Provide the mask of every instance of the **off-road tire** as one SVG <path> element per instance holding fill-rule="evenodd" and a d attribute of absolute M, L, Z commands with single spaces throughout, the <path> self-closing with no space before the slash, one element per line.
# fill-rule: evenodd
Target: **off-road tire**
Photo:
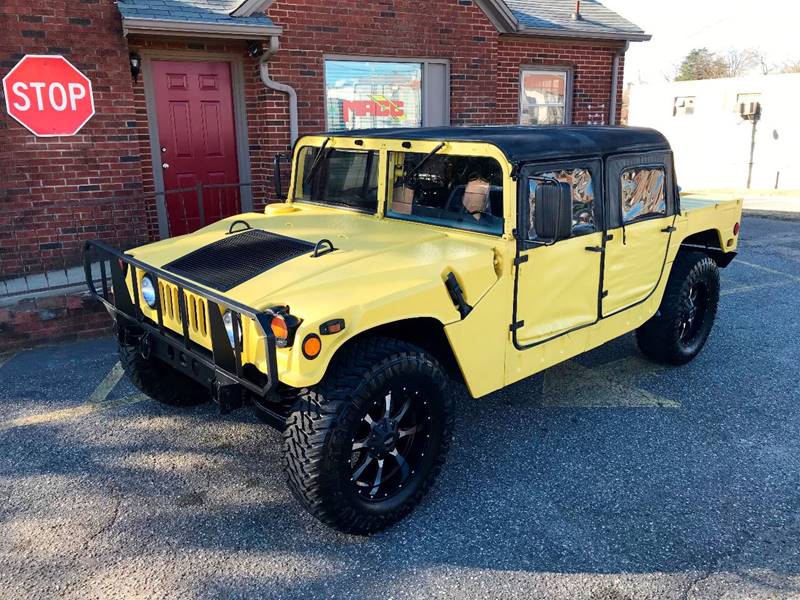
<path fill-rule="evenodd" d="M 637 345 L 647 357 L 656 362 L 673 365 L 681 365 L 689 362 L 701 351 L 707 340 L 713 325 L 717 311 L 720 291 L 719 269 L 715 262 L 705 254 L 694 252 L 680 252 L 675 260 L 659 310 L 656 315 L 636 330 Z M 694 309 L 695 316 L 691 323 L 692 335 L 685 329 L 688 317 Z"/>
<path fill-rule="evenodd" d="M 388 338 L 370 338 L 345 349 L 334 359 L 321 383 L 311 389 L 304 390 L 289 416 L 283 438 L 284 468 L 289 487 L 296 498 L 312 515 L 327 525 L 346 533 L 367 535 L 388 527 L 406 516 L 422 499 L 434 482 L 445 460 L 451 441 L 454 422 L 453 400 L 446 391 L 447 377 L 444 370 L 434 357 L 412 344 Z M 374 411 L 387 393 L 407 383 L 409 390 L 425 389 L 425 393 L 412 398 L 415 407 L 420 407 L 428 417 L 424 423 L 427 439 L 420 436 L 423 453 L 415 457 L 419 464 L 404 486 L 402 481 L 387 500 L 364 498 L 370 491 L 357 488 L 352 460 L 357 456 L 353 443 L 369 412 Z"/>
<path fill-rule="evenodd" d="M 194 381 L 170 367 L 165 363 L 153 357 L 144 358 L 140 350 L 139 346 L 120 344 L 118 350 L 120 362 L 126 374 L 137 389 L 158 402 L 166 405 L 186 407 L 196 405 L 211 400 L 210 391 Z"/>

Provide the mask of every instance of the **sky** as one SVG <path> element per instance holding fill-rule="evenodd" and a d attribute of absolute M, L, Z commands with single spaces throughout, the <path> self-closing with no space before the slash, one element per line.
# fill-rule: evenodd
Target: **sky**
<path fill-rule="evenodd" d="M 800 19 L 800 2 L 787 0 L 600 0 L 603 4 L 641 27 L 653 37 L 649 42 L 633 42 L 626 56 L 625 82 L 630 83 L 656 83 L 665 81 L 665 76 L 674 72 L 682 59 L 691 49 L 705 47 L 716 52 L 723 52 L 731 48 L 754 48 L 766 56 L 768 62 L 781 64 L 789 60 L 800 61 L 800 40 L 797 32 Z"/>

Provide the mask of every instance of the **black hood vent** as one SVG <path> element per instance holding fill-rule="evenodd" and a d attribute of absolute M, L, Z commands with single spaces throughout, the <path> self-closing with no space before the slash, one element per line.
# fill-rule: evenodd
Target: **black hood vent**
<path fill-rule="evenodd" d="M 267 271 L 284 262 L 297 257 L 314 249 L 314 244 L 304 241 L 260 230 L 253 229 L 229 235 L 222 239 L 194 251 L 165 265 L 165 270 L 213 289 L 225 292 Z"/>

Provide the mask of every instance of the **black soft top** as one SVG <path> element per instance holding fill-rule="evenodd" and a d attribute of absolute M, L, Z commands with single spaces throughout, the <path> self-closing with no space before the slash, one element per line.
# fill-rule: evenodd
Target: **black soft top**
<path fill-rule="evenodd" d="M 629 152 L 670 150 L 669 141 L 659 132 L 650 128 L 598 126 L 483 126 L 476 127 L 394 128 L 329 132 L 325 135 L 337 137 L 394 139 L 398 140 L 461 141 L 490 143 L 499 148 L 511 163 L 578 157 L 597 156 Z"/>

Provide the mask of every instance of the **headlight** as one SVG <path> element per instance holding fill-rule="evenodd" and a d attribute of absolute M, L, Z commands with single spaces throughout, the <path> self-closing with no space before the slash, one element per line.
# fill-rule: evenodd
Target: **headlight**
<path fill-rule="evenodd" d="M 141 294 L 143 299 L 150 308 L 155 308 L 156 304 L 156 293 L 154 283 L 149 276 L 145 275 L 141 281 Z"/>
<path fill-rule="evenodd" d="M 234 332 L 233 316 L 230 311 L 226 311 L 223 315 L 223 321 L 226 332 L 230 343 L 233 348 L 237 340 L 241 339 L 242 330 L 241 329 L 241 322 L 239 321 L 236 334 Z"/>

